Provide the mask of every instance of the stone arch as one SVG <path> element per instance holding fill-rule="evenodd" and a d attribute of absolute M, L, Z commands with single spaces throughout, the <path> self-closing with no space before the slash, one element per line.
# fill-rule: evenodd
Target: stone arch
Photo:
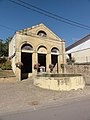
<path fill-rule="evenodd" d="M 31 74 L 33 70 L 32 68 L 33 62 L 32 60 L 33 56 L 33 47 L 30 43 L 26 42 L 23 42 L 20 46 L 21 53 L 20 51 L 21 57 L 21 61 L 23 64 L 23 66 L 21 68 L 21 80 L 28 78 L 29 74 Z"/>
<path fill-rule="evenodd" d="M 52 47 L 51 50 L 51 54 L 59 54 L 59 49 L 56 47 Z"/>
<path fill-rule="evenodd" d="M 24 45 L 27 45 L 30 46 L 28 45 L 32 46 L 33 50 L 34 49 L 33 45 L 30 43 L 26 41 L 22 42 L 19 46 L 19 51 L 21 51 L 21 50 Z"/>
<path fill-rule="evenodd" d="M 54 73 L 58 73 L 58 63 L 59 63 L 58 59 L 59 53 L 59 49 L 56 47 L 52 47 L 51 50 L 51 62 L 54 66 L 53 71 Z"/>
<path fill-rule="evenodd" d="M 42 53 L 46 53 L 47 55 L 47 47 L 45 45 L 41 44 L 40 44 L 36 47 L 36 51 Z"/>
<path fill-rule="evenodd" d="M 39 30 L 37 33 L 38 36 L 42 37 L 46 37 L 47 35 L 47 33 L 43 30 Z"/>
<path fill-rule="evenodd" d="M 32 45 L 31 45 L 27 43 L 26 43 L 22 45 L 21 50 L 31 50 L 32 52 L 33 48 Z"/>
<path fill-rule="evenodd" d="M 46 53 L 47 55 L 47 50 L 45 46 L 39 46 L 37 50 L 38 53 Z"/>
<path fill-rule="evenodd" d="M 47 52 L 47 48 L 43 45 L 39 45 L 37 49 L 38 62 L 40 65 L 41 68 L 43 65 L 45 72 L 46 70 L 46 60 Z M 39 71 L 40 71 L 40 70 L 39 69 Z"/>

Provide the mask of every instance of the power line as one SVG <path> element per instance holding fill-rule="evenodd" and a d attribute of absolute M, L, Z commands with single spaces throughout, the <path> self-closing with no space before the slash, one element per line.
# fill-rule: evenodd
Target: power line
<path fill-rule="evenodd" d="M 17 31 L 15 29 L 8 27 L 4 25 L 1 25 L 0 23 L 0 27 L 2 27 L 12 31 Z"/>
<path fill-rule="evenodd" d="M 29 6 L 25 6 L 25 4 L 22 4 L 12 0 L 8 0 L 11 2 L 18 5 L 30 10 L 37 12 L 46 16 L 50 18 L 52 18 L 60 22 L 60 21 L 71 25 L 77 27 L 88 30 L 90 30 L 90 27 L 89 26 L 85 27 L 87 26 L 79 23 L 77 25 L 76 23 L 78 22 L 74 22 L 70 23 L 69 19 L 68 21 L 63 20 L 56 15 L 57 16 L 53 16 L 55 15 L 49 12 L 45 12 L 45 10 L 41 11 L 40 12 L 41 9 L 39 7 L 40 10 L 36 10 L 35 8 L 30 8 L 30 6 L 28 7 Z M 26 3 L 27 4 L 29 5 L 30 4 Z M 23 3 L 25 3 L 24 1 Z M 20 1 L 21 1 L 22 0 L 20 0 Z M 48 15 L 48 13 L 49 13 L 49 14 Z M 50 16 L 50 14 L 51 14 L 51 15 Z M 66 18 L 65 17 L 65 19 L 66 19 Z M 82 26 L 81 27 L 81 25 L 82 25 Z M 87 27 L 88 27 L 88 28 L 87 29 Z"/>
<path fill-rule="evenodd" d="M 42 11 L 49 14 L 54 16 L 65 20 L 71 22 L 85 27 L 90 28 L 90 26 L 85 25 L 80 23 L 66 18 L 55 14 L 48 11 L 40 8 L 29 3 L 25 2 L 21 0 L 16 0 L 18 1 L 25 4 L 37 9 L 38 10 Z"/>

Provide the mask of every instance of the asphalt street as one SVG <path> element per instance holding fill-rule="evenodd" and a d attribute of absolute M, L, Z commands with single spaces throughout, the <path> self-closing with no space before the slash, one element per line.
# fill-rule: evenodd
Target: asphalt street
<path fill-rule="evenodd" d="M 90 96 L 82 98 L 79 100 L 73 101 L 73 99 L 69 101 L 64 103 L 65 104 L 60 104 L 58 103 L 54 105 L 52 105 L 45 107 L 36 108 L 35 109 L 35 106 L 33 110 L 23 111 L 19 111 L 18 113 L 14 113 L 10 114 L 10 113 L 6 115 L 0 116 L 0 120 L 90 120 Z"/>

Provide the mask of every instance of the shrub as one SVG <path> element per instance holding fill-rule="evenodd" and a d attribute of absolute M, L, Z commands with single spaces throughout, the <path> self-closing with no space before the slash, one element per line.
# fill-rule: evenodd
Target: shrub
<path fill-rule="evenodd" d="M 4 70 L 11 70 L 12 69 L 11 64 L 11 63 L 8 59 L 6 62 L 2 64 L 1 69 Z"/>
<path fill-rule="evenodd" d="M 3 58 L 0 57 L 0 65 L 1 64 L 5 63 L 7 60 L 5 57 L 1 57 Z"/>
<path fill-rule="evenodd" d="M 75 59 L 73 58 L 71 59 L 67 58 L 66 61 L 68 65 L 71 65 L 75 63 Z"/>

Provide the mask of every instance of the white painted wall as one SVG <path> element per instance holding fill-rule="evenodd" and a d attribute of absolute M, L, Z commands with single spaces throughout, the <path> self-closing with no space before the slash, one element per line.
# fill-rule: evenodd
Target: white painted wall
<path fill-rule="evenodd" d="M 9 47 L 9 57 L 11 57 L 15 52 L 15 35 L 11 41 L 10 40 Z"/>
<path fill-rule="evenodd" d="M 10 40 L 9 47 L 9 57 L 11 57 L 15 52 L 15 35 L 11 41 Z M 15 59 L 15 55 L 11 60 L 12 63 L 12 67 L 14 74 L 16 70 Z"/>
<path fill-rule="evenodd" d="M 90 48 L 90 37 L 89 39 L 82 43 L 78 45 L 67 51 L 66 50 L 66 54 L 72 53 L 78 51 L 79 51 Z"/>
<path fill-rule="evenodd" d="M 68 54 L 72 53 L 71 54 L 71 55 L 75 60 L 76 63 L 83 63 L 90 62 L 90 38 L 87 37 L 87 39 L 84 39 L 86 40 L 82 43 L 78 45 L 67 51 L 66 52 L 66 58 L 68 58 Z"/>

